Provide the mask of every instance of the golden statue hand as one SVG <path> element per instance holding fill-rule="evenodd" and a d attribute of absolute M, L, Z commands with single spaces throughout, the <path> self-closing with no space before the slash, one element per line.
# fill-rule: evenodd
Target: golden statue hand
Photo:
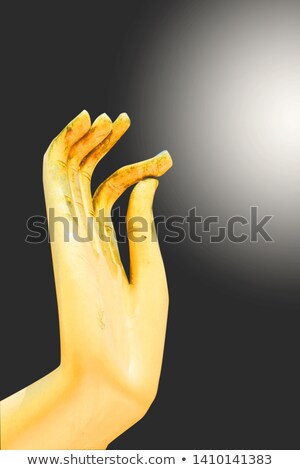
<path fill-rule="evenodd" d="M 169 154 L 164 152 L 149 160 L 121 168 L 100 185 L 92 199 L 90 185 L 93 170 L 97 164 L 127 130 L 131 122 L 126 114 L 121 114 L 113 124 L 105 113 L 91 125 L 88 113 L 84 111 L 67 126 L 51 144 L 44 157 L 44 186 L 48 216 L 59 313 L 61 348 L 61 365 L 56 371 L 27 389 L 24 397 L 21 393 L 4 401 L 5 414 L 3 448 L 105 448 L 111 441 L 141 418 L 147 411 L 157 392 L 163 352 L 168 304 L 168 296 L 166 278 L 153 223 L 152 203 L 158 180 L 151 178 L 162 175 L 172 164 Z M 117 199 L 127 188 L 136 183 L 128 204 L 127 225 L 130 256 L 130 281 L 126 276 L 121 262 L 110 216 L 111 209 Z M 76 432 L 71 428 L 76 414 Z M 58 408 L 64 411 L 59 416 Z M 10 424 L 12 417 L 16 424 Z"/>

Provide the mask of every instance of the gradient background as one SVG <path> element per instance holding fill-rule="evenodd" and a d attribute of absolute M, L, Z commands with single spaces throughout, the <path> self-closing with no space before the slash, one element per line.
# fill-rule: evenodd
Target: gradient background
<path fill-rule="evenodd" d="M 174 159 L 174 168 L 161 179 L 155 202 L 155 214 L 186 216 L 189 208 L 196 206 L 199 215 L 218 215 L 222 221 L 235 214 L 248 217 L 250 205 L 259 205 L 260 215 L 275 215 L 267 227 L 276 243 L 210 244 L 206 236 L 200 245 L 187 240 L 179 244 L 161 244 L 170 289 L 170 310 L 162 374 L 157 398 L 145 417 L 110 445 L 110 449 L 299 449 L 299 369 L 300 177 L 300 1 L 223 1 L 129 1 L 120 2 L 87 2 L 61 9 L 41 2 L 27 3 L 6 9 L 2 77 L 5 158 L 2 154 L 2 185 L 6 191 L 2 200 L 4 238 L 2 249 L 4 267 L 1 342 L 2 349 L 1 398 L 7 396 L 47 374 L 59 365 L 59 343 L 57 309 L 49 244 L 31 245 L 25 243 L 26 219 L 34 214 L 45 215 L 41 173 L 43 155 L 49 143 L 67 123 L 83 109 L 87 109 L 93 119 L 104 111 L 114 119 L 125 110 L 132 119 L 132 128 L 97 169 L 93 182 L 94 187 L 119 166 L 153 156 L 166 147 Z M 128 194 L 121 199 L 121 208 L 125 212 Z M 128 265 L 126 247 L 122 247 L 123 262 Z"/>

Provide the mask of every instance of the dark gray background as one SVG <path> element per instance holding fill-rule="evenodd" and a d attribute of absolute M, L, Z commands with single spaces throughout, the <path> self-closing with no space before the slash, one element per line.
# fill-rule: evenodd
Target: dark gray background
<path fill-rule="evenodd" d="M 3 298 L 1 337 L 2 355 L 1 398 L 6 397 L 50 372 L 59 365 L 59 342 L 57 310 L 49 244 L 30 245 L 25 243 L 27 217 L 45 214 L 41 173 L 43 155 L 49 143 L 66 124 L 83 109 L 87 109 L 93 119 L 104 111 L 114 119 L 125 110 L 133 120 L 131 129 L 96 171 L 94 186 L 119 166 L 153 156 L 166 147 L 174 159 L 174 168 L 161 179 L 155 202 L 155 214 L 186 216 L 188 209 L 195 206 L 200 216 L 217 215 L 224 221 L 236 213 L 247 217 L 250 205 L 258 205 L 261 215 L 275 215 L 268 228 L 276 243 L 266 244 L 262 239 L 257 243 L 211 245 L 206 237 L 201 245 L 187 239 L 179 244 L 160 243 L 169 281 L 170 309 L 163 367 L 157 398 L 145 417 L 110 445 L 110 449 L 268 449 L 299 447 L 299 433 L 293 429 L 299 421 L 299 276 L 300 269 L 299 194 L 300 123 L 299 2 L 273 1 L 145 1 L 68 3 L 56 5 L 31 1 L 6 10 L 2 65 L 3 119 L 2 186 L 5 190 L 2 205 L 3 260 L 4 274 L 2 285 L 7 301 Z M 128 264 L 126 248 L 122 247 L 124 262 Z M 126 195 L 120 202 L 124 213 L 126 205 Z"/>

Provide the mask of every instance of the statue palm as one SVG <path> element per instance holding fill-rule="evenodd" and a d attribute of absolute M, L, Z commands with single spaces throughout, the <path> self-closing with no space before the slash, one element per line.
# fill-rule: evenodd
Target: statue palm
<path fill-rule="evenodd" d="M 154 158 L 121 168 L 101 184 L 92 199 L 91 192 L 91 179 L 94 168 L 131 125 L 128 116 L 123 112 L 113 124 L 106 114 L 100 115 L 92 125 L 88 113 L 84 110 L 52 142 L 44 157 L 43 175 L 59 313 L 61 352 L 61 364 L 49 379 L 27 391 L 27 404 L 18 413 L 17 408 L 7 412 L 8 419 L 14 414 L 17 425 L 4 427 L 5 448 L 80 448 L 104 448 L 116 437 L 137 421 L 145 414 L 156 395 L 162 362 L 168 306 L 168 292 L 164 268 L 153 224 L 152 203 L 157 184 L 155 177 L 163 174 L 173 164 L 168 152 L 163 152 Z M 117 199 L 127 188 L 136 183 L 128 204 L 127 223 L 130 257 L 130 280 L 126 275 L 121 262 L 110 216 L 111 209 Z M 54 408 L 64 405 L 64 411 L 59 417 Z M 76 432 L 71 427 L 76 413 Z M 16 432 L 24 436 L 13 439 Z M 55 420 L 61 420 L 61 427 Z"/>

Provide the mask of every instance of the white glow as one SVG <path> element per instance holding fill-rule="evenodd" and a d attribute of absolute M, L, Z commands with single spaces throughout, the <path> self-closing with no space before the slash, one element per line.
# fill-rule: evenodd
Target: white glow
<path fill-rule="evenodd" d="M 259 205 L 261 214 L 274 214 L 271 228 L 276 243 L 273 247 L 260 243 L 255 247 L 248 244 L 239 247 L 224 243 L 218 250 L 232 267 L 235 263 L 242 270 L 253 270 L 253 275 L 280 276 L 290 282 L 300 270 L 300 23 L 300 3 L 287 0 L 273 1 L 234 2 L 229 0 L 225 8 L 197 9 L 179 9 L 176 31 L 172 30 L 172 23 L 165 19 L 164 28 L 157 35 L 157 46 L 154 54 L 140 62 L 140 77 L 150 77 L 141 82 L 140 96 L 144 119 L 143 123 L 148 146 L 153 145 L 153 130 L 157 141 L 161 141 L 174 157 L 174 169 L 161 189 L 172 206 L 170 212 L 184 213 L 188 207 L 197 206 L 202 215 L 219 215 L 225 219 L 235 214 L 248 215 L 250 205 Z M 203 256 L 203 251 L 190 243 L 195 255 Z M 158 115 L 156 130 L 152 128 L 154 115 Z M 150 97 L 145 108 L 145 95 Z"/>
<path fill-rule="evenodd" d="M 300 151 L 300 75 L 296 84 L 292 76 L 286 74 L 281 77 L 274 76 L 262 78 L 260 75 L 259 80 L 258 88 L 255 95 L 249 101 L 249 115 L 252 122 L 249 123 L 252 127 L 258 138 L 265 147 L 266 153 L 274 152 L 274 157 L 283 159 L 296 157 L 295 163 L 299 170 Z"/>

